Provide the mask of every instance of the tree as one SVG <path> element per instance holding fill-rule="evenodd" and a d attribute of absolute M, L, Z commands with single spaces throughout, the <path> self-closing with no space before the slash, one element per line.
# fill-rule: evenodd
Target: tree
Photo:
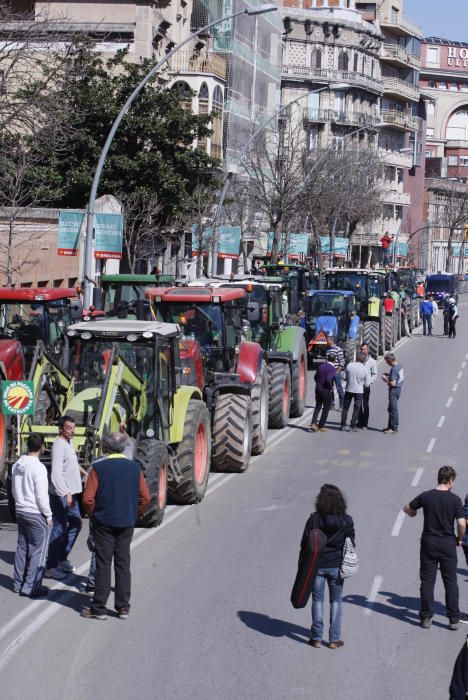
<path fill-rule="evenodd" d="M 231 194 L 225 204 L 224 210 L 224 214 L 228 222 L 233 226 L 238 226 L 240 229 L 240 243 L 242 259 L 239 262 L 239 272 L 248 272 L 249 265 L 248 260 L 248 242 L 253 240 L 258 236 L 259 220 L 259 213 L 256 209 L 255 203 L 250 198 L 249 185 L 242 179 L 236 179 L 233 183 L 231 190 Z"/>
<path fill-rule="evenodd" d="M 124 234 L 123 245 L 129 268 L 131 273 L 135 273 L 138 263 L 159 256 L 163 250 L 164 244 L 162 238 L 159 217 L 163 206 L 159 201 L 156 195 L 148 196 L 140 192 L 129 193 L 121 193 L 118 198 L 122 205 L 122 211 L 124 218 Z"/>
<path fill-rule="evenodd" d="M 434 206 L 435 214 L 433 222 L 433 227 L 435 227 L 448 230 L 448 238 L 447 257 L 445 267 L 445 272 L 450 272 L 452 265 L 454 243 L 458 240 L 460 241 L 460 246 L 464 246 L 464 239 L 465 225 L 468 221 L 468 188 L 465 183 L 450 179 L 441 179 L 439 180 L 433 180 L 428 189 L 434 196 Z M 462 252 L 460 249 L 460 256 L 462 259 Z"/>
<path fill-rule="evenodd" d="M 194 188 L 190 198 L 188 220 L 192 226 L 192 253 L 196 253 L 197 257 L 196 272 L 197 278 L 202 276 L 204 260 L 208 260 L 213 243 L 213 237 L 212 225 L 219 194 L 219 182 L 215 180 L 201 178 Z"/>

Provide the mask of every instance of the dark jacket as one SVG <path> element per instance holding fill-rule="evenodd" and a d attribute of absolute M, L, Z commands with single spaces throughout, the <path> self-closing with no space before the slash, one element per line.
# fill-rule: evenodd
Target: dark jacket
<path fill-rule="evenodd" d="M 88 478 L 82 502 L 85 511 L 88 515 L 92 515 L 102 526 L 122 528 L 134 527 L 138 517 L 146 511 L 150 504 L 150 495 L 139 463 L 129 459 L 120 454 L 113 454 L 94 462 Z"/>
<path fill-rule="evenodd" d="M 316 390 L 319 393 L 324 393 L 332 390 L 336 372 L 334 365 L 327 361 L 320 364 L 315 374 Z"/>
<path fill-rule="evenodd" d="M 465 700 L 468 692 L 468 636 L 456 660 L 453 672 L 453 674 L 449 690 L 450 696 L 450 700 Z"/>
<path fill-rule="evenodd" d="M 346 537 L 350 537 L 355 545 L 355 533 L 353 520 L 351 516 L 347 514 L 343 515 L 332 515 L 322 516 L 315 513 L 315 527 L 318 527 L 327 537 L 327 544 L 320 557 L 320 568 L 332 568 L 341 567 L 343 548 Z"/>

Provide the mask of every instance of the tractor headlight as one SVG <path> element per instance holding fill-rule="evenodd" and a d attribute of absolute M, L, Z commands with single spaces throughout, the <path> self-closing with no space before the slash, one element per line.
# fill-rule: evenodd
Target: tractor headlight
<path fill-rule="evenodd" d="M 126 336 L 126 340 L 129 342 L 133 342 L 132 343 L 138 340 L 138 335 L 133 333 L 131 333 Z"/>
<path fill-rule="evenodd" d="M 69 329 L 67 332 L 67 334 L 69 337 L 73 337 L 77 336 L 77 331 L 73 329 Z"/>
<path fill-rule="evenodd" d="M 150 331 L 146 331 L 142 333 L 142 337 L 146 339 L 150 339 L 153 338 L 153 333 Z"/>
<path fill-rule="evenodd" d="M 84 340 L 90 340 L 92 337 L 92 333 L 89 331 L 84 331 L 83 333 L 82 331 L 81 338 Z"/>

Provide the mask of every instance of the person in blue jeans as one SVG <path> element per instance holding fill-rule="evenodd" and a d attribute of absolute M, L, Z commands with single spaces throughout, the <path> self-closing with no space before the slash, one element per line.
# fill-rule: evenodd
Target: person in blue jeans
<path fill-rule="evenodd" d="M 312 618 L 311 637 L 308 644 L 315 648 L 321 648 L 324 626 L 324 603 L 325 583 L 328 587 L 330 602 L 329 649 L 337 649 L 344 645 L 341 635 L 343 581 L 340 575 L 344 543 L 348 536 L 355 545 L 355 532 L 353 518 L 346 513 L 346 501 L 339 488 L 331 484 L 323 484 L 316 500 L 316 511 L 313 515 L 317 526 L 327 537 L 327 544 L 320 556 L 319 568 L 315 577 L 312 594 Z"/>

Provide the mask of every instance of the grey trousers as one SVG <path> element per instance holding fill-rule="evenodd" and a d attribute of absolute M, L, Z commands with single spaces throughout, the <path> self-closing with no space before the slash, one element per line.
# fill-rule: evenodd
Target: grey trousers
<path fill-rule="evenodd" d="M 25 513 L 17 513 L 18 540 L 14 566 L 14 574 L 13 591 L 27 595 L 37 592 L 41 585 L 44 574 L 50 534 L 50 530 L 45 519 L 41 514 Z"/>

